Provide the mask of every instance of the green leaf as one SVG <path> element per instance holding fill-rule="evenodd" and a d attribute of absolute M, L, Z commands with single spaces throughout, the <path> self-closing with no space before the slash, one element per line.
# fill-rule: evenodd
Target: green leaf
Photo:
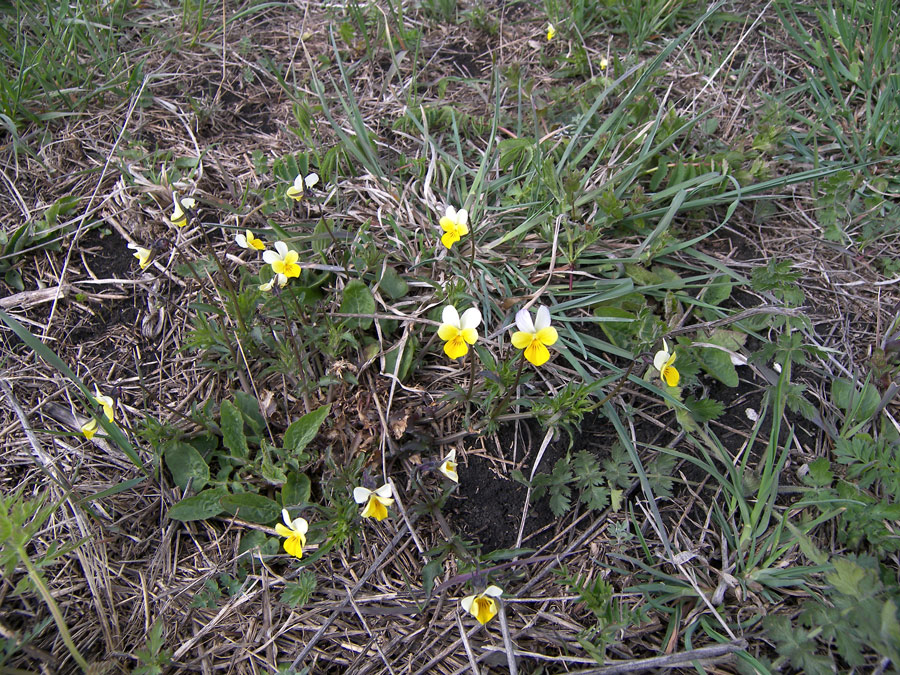
<path fill-rule="evenodd" d="M 434 586 L 434 582 L 436 577 L 444 572 L 444 562 L 442 558 L 438 558 L 430 561 L 425 565 L 422 572 L 423 578 L 423 588 L 426 594 L 426 599 L 430 599 Z"/>
<path fill-rule="evenodd" d="M 282 502 L 284 506 L 302 505 L 309 502 L 311 490 L 311 481 L 307 475 L 296 471 L 293 471 L 288 474 L 287 479 L 282 489 Z"/>
<path fill-rule="evenodd" d="M 858 565 L 852 560 L 845 558 L 836 558 L 833 560 L 834 572 L 826 575 L 826 580 L 837 590 L 844 595 L 852 597 L 858 597 L 861 593 L 860 584 L 866 576 L 866 570 Z"/>
<path fill-rule="evenodd" d="M 721 275 L 712 280 L 706 288 L 702 296 L 702 300 L 708 304 L 718 306 L 730 297 L 733 285 L 727 276 Z"/>
<path fill-rule="evenodd" d="M 260 408 L 259 403 L 256 398 L 241 391 L 235 391 L 234 395 L 236 406 L 243 414 L 246 421 L 256 434 L 260 434 L 265 427 L 265 421 L 260 412 Z"/>
<path fill-rule="evenodd" d="M 366 284 L 359 280 L 350 280 L 345 287 L 339 311 L 345 313 L 370 315 L 375 313 L 376 309 L 375 299 Z M 349 318 L 345 320 L 348 327 L 366 329 L 370 327 L 373 319 L 367 318 Z"/>
<path fill-rule="evenodd" d="M 297 577 L 297 582 L 287 582 L 281 595 L 281 601 L 290 606 L 295 607 L 306 604 L 316 589 L 317 583 L 316 575 L 312 572 L 308 570 L 301 570 Z"/>
<path fill-rule="evenodd" d="M 172 440 L 162 444 L 162 451 L 165 462 L 171 473 L 175 483 L 183 492 L 190 483 L 192 489 L 198 492 L 204 488 L 209 480 L 210 474 L 208 465 L 200 454 L 192 445 L 176 440 Z"/>
<path fill-rule="evenodd" d="M 728 353 L 716 348 L 696 348 L 696 357 L 702 368 L 707 374 L 713 377 L 729 387 L 737 387 L 739 384 L 739 377 Z"/>
<path fill-rule="evenodd" d="M 379 288 L 383 290 L 391 299 L 396 300 L 401 298 L 407 295 L 409 288 L 408 284 L 392 266 L 386 266 L 379 281 Z"/>
<path fill-rule="evenodd" d="M 410 369 L 418 342 L 414 337 L 410 336 L 407 340 L 403 348 L 403 353 L 397 374 L 398 377 L 402 382 L 408 374 Z M 385 360 L 384 373 L 393 375 L 396 367 L 396 361 L 399 350 L 399 344 L 384 355 Z"/>
<path fill-rule="evenodd" d="M 291 424 L 284 435 L 284 450 L 298 456 L 316 436 L 323 422 L 330 412 L 330 403 L 305 415 Z"/>
<path fill-rule="evenodd" d="M 845 378 L 837 378 L 832 381 L 832 398 L 835 404 L 845 412 L 848 416 L 852 414 L 852 421 L 864 421 L 870 419 L 874 413 L 880 401 L 880 397 L 877 390 L 871 383 L 867 382 L 860 392 L 856 384 Z"/>
<path fill-rule="evenodd" d="M 702 423 L 717 419 L 724 413 L 724 404 L 712 398 L 696 399 L 693 395 L 689 395 L 684 402 L 685 405 L 696 420 Z"/>
<path fill-rule="evenodd" d="M 246 437 L 244 433 L 244 419 L 240 411 L 236 406 L 229 401 L 223 401 L 220 412 L 220 424 L 223 435 L 223 444 L 230 450 L 233 457 L 245 459 L 249 456 L 249 450 Z"/>
<path fill-rule="evenodd" d="M 223 508 L 227 513 L 251 522 L 261 524 L 270 524 L 281 516 L 281 507 L 274 501 L 261 495 L 250 493 L 241 493 L 239 494 L 227 494 L 221 498 L 220 502 Z"/>
<path fill-rule="evenodd" d="M 219 500 L 229 493 L 223 488 L 210 488 L 190 497 L 185 498 L 171 507 L 168 512 L 168 517 L 173 520 L 177 520 L 183 522 L 208 519 L 219 515 L 223 510 Z"/>
<path fill-rule="evenodd" d="M 238 552 L 240 554 L 251 550 L 257 548 L 262 555 L 275 555 L 279 554 L 280 542 L 278 538 L 267 536 L 264 532 L 257 530 L 252 530 L 241 536 Z"/>

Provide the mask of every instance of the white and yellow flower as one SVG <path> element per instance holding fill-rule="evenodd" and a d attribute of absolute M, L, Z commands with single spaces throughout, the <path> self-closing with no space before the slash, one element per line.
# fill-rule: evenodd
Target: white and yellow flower
<path fill-rule="evenodd" d="M 458 211 L 452 206 L 447 206 L 445 214 L 439 221 L 440 226 L 444 232 L 440 240 L 446 248 L 450 249 L 454 243 L 458 241 L 469 232 L 468 224 L 468 213 L 466 209 L 461 209 Z"/>
<path fill-rule="evenodd" d="M 306 193 L 319 182 L 319 175 L 313 172 L 304 177 L 302 174 L 296 176 L 292 185 L 286 191 L 287 196 L 297 201 L 302 200 Z"/>
<path fill-rule="evenodd" d="M 558 338 L 557 330 L 550 325 L 551 321 L 549 310 L 544 306 L 539 306 L 536 313 L 536 317 L 533 322 L 530 313 L 527 309 L 520 310 L 516 315 L 516 324 L 519 330 L 512 335 L 512 344 L 518 349 L 523 349 L 525 359 L 536 366 L 541 366 L 549 360 L 550 356 L 547 347 L 554 344 Z"/>
<path fill-rule="evenodd" d="M 547 23 L 547 29 L 546 38 L 548 42 L 554 39 L 557 33 L 556 29 L 552 23 Z"/>
<path fill-rule="evenodd" d="M 361 513 L 362 518 L 374 518 L 378 521 L 384 520 L 388 515 L 387 507 L 391 506 L 394 502 L 391 485 L 389 483 L 380 487 L 374 491 L 364 487 L 358 487 L 354 488 L 353 495 L 354 500 L 359 504 L 366 504 Z"/>
<path fill-rule="evenodd" d="M 483 625 L 492 619 L 498 612 L 498 602 L 496 599 L 502 595 L 503 590 L 495 585 L 490 585 L 482 593 L 472 595 L 462 598 L 461 603 L 462 609 L 473 616 Z"/>
<path fill-rule="evenodd" d="M 474 345 L 478 338 L 477 328 L 483 320 L 479 310 L 474 307 L 465 310 L 461 318 L 455 307 L 449 305 L 443 308 L 442 317 L 442 323 L 438 330 L 438 336 L 445 341 L 444 350 L 449 358 L 455 359 L 467 354 L 469 345 Z"/>
<path fill-rule="evenodd" d="M 170 217 L 171 222 L 178 227 L 184 227 L 187 222 L 188 212 L 196 207 L 196 200 L 189 197 L 180 200 L 177 193 L 173 193 L 174 210 Z"/>
<path fill-rule="evenodd" d="M 670 353 L 667 343 L 663 339 L 663 349 L 656 353 L 654 359 L 654 366 L 659 372 L 661 378 L 666 385 L 676 387 L 680 379 L 680 375 L 676 368 L 672 365 L 677 357 L 674 351 Z"/>
<path fill-rule="evenodd" d="M 101 406 L 104 414 L 110 423 L 114 422 L 114 401 L 112 397 L 101 394 L 98 387 L 95 384 L 95 394 L 92 399 Z M 96 418 L 92 418 L 81 427 L 81 431 L 88 440 L 92 439 L 99 427 L 99 423 Z"/>
<path fill-rule="evenodd" d="M 299 254 L 294 250 L 289 248 L 285 242 L 281 241 L 274 242 L 275 251 L 267 250 L 263 252 L 263 260 L 272 267 L 273 272 L 277 275 L 279 285 L 284 286 L 289 278 L 296 278 L 300 276 L 301 269 L 297 262 L 299 258 Z M 285 280 L 283 284 L 280 277 L 284 277 Z"/>
<path fill-rule="evenodd" d="M 306 534 L 308 530 L 308 523 L 304 518 L 300 517 L 292 520 L 287 510 L 283 508 L 282 513 L 284 524 L 277 523 L 275 529 L 278 535 L 287 538 L 283 545 L 286 552 L 290 555 L 302 559 L 303 548 L 306 544 Z"/>
<path fill-rule="evenodd" d="M 609 63 L 608 58 L 604 56 L 603 58 L 602 56 L 599 62 L 599 66 L 600 70 L 606 70 L 608 67 Z"/>
<path fill-rule="evenodd" d="M 254 249 L 258 251 L 261 251 L 265 249 L 265 242 L 259 238 L 256 237 L 250 230 L 246 230 L 244 234 L 237 234 L 235 238 L 236 244 L 242 248 L 247 249 Z"/>
<path fill-rule="evenodd" d="M 457 483 L 459 482 L 459 477 L 457 472 L 456 449 L 451 449 L 447 456 L 443 458 L 441 465 L 439 467 L 439 471 L 450 480 Z"/>
<path fill-rule="evenodd" d="M 145 269 L 152 263 L 153 254 L 152 250 L 142 247 L 134 243 L 128 242 L 128 248 L 134 251 L 133 256 L 138 260 L 141 271 Z"/>

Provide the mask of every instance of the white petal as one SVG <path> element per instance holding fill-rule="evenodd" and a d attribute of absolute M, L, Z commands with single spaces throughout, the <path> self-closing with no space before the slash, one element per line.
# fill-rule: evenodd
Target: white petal
<path fill-rule="evenodd" d="M 665 366 L 670 356 L 670 354 L 666 351 L 658 351 L 655 355 L 653 364 L 656 369 L 661 372 Z"/>
<path fill-rule="evenodd" d="M 390 499 L 392 496 L 392 488 L 389 483 L 380 487 L 375 490 L 375 494 L 385 499 Z"/>
<path fill-rule="evenodd" d="M 487 587 L 483 593 L 483 595 L 494 597 L 500 597 L 504 591 L 496 585 L 492 585 Z"/>
<path fill-rule="evenodd" d="M 274 246 L 277 251 L 279 255 L 279 259 L 283 260 L 287 254 L 289 249 L 286 243 L 282 241 L 275 241 Z"/>
<path fill-rule="evenodd" d="M 460 321 L 460 317 L 455 307 L 451 305 L 444 306 L 442 313 L 442 321 L 444 324 L 448 324 L 458 329 L 461 329 Z"/>
<path fill-rule="evenodd" d="M 304 188 L 304 180 L 302 174 L 298 174 L 295 178 L 293 182 L 293 186 L 295 190 L 302 191 Z"/>
<path fill-rule="evenodd" d="M 306 176 L 305 180 L 305 184 L 307 188 L 311 188 L 319 182 L 319 178 L 318 174 L 313 172 Z"/>
<path fill-rule="evenodd" d="M 282 259 L 276 252 L 268 250 L 263 252 L 263 258 L 264 262 L 270 265 L 275 262 Z M 276 247 L 277 244 L 282 242 L 276 242 Z"/>
<path fill-rule="evenodd" d="M 362 504 L 367 502 L 369 498 L 372 493 L 372 491 L 364 487 L 355 487 L 353 493 L 353 497 L 357 504 Z"/>
<path fill-rule="evenodd" d="M 238 234 L 235 238 L 236 244 L 243 248 L 248 248 L 248 242 L 246 236 L 243 234 Z"/>
<path fill-rule="evenodd" d="M 466 209 L 462 209 L 457 212 L 456 217 L 456 223 L 459 225 L 467 224 L 468 220 L 468 213 Z"/>
<path fill-rule="evenodd" d="M 196 205 L 196 199 L 188 197 L 181 200 L 182 206 L 186 209 L 193 209 Z"/>
<path fill-rule="evenodd" d="M 671 354 L 671 353 L 667 344 L 667 342 L 664 338 L 663 341 L 663 352 L 664 350 L 667 354 Z"/>
<path fill-rule="evenodd" d="M 286 509 L 282 509 L 282 512 L 283 520 L 285 524 L 288 528 L 292 528 L 292 521 L 288 512 Z"/>
<path fill-rule="evenodd" d="M 535 332 L 537 332 L 545 328 L 550 326 L 551 320 L 549 309 L 544 305 L 538 307 L 534 324 Z"/>
<path fill-rule="evenodd" d="M 536 332 L 535 327 L 528 309 L 520 309 L 516 315 L 516 324 L 520 331 L 532 334 Z"/>
<path fill-rule="evenodd" d="M 471 608 L 473 603 L 475 599 L 475 595 L 471 595 L 463 598 L 460 602 L 462 609 L 467 612 L 471 613 Z"/>
<path fill-rule="evenodd" d="M 308 532 L 308 523 L 303 517 L 298 517 L 291 522 L 290 528 L 294 531 L 304 535 Z"/>
<path fill-rule="evenodd" d="M 276 273 L 275 277 L 279 286 L 280 287 L 284 287 L 288 282 L 288 277 L 285 275 L 280 273 Z"/>
<path fill-rule="evenodd" d="M 137 251 L 141 248 L 136 244 L 132 242 L 129 242 L 127 246 L 129 249 Z"/>
<path fill-rule="evenodd" d="M 456 462 L 456 452 L 455 448 L 448 453 L 446 457 L 443 458 L 442 463 L 448 461 L 452 462 Z"/>
<path fill-rule="evenodd" d="M 457 214 L 456 209 L 452 206 L 448 205 L 445 212 L 445 216 L 454 222 L 456 222 L 456 218 Z"/>
<path fill-rule="evenodd" d="M 483 319 L 480 312 L 475 306 L 464 311 L 460 321 L 460 328 L 462 329 L 477 328 Z"/>

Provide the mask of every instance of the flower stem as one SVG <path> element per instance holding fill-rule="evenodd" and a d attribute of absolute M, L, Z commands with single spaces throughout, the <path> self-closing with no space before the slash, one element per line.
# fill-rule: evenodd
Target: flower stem
<path fill-rule="evenodd" d="M 520 356 L 517 370 L 514 382 L 507 392 L 494 408 L 489 417 L 491 421 L 495 420 L 505 409 L 513 392 L 517 389 L 523 369 L 525 360 L 523 351 Z"/>

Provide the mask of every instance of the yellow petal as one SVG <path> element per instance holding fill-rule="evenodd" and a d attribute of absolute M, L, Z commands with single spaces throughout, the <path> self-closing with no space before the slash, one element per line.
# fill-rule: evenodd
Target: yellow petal
<path fill-rule="evenodd" d="M 458 335 L 454 338 L 446 342 L 444 346 L 444 350 L 447 356 L 452 359 L 458 358 L 467 354 L 468 348 L 466 342 L 461 335 Z"/>
<path fill-rule="evenodd" d="M 454 228 L 454 229 L 445 233 L 441 238 L 441 242 L 446 248 L 451 249 L 453 244 L 461 239 L 459 235 Z"/>
<path fill-rule="evenodd" d="M 438 334 L 439 338 L 445 341 L 453 340 L 460 332 L 458 328 L 450 324 L 445 323 L 440 326 L 438 330 Z"/>
<path fill-rule="evenodd" d="M 301 270 L 300 266 L 294 262 L 286 262 L 284 268 L 284 276 L 291 278 L 297 278 L 300 276 Z"/>
<path fill-rule="evenodd" d="M 549 351 L 542 343 L 535 339 L 531 343 L 525 350 L 524 353 L 525 358 L 531 363 L 536 366 L 540 366 L 547 362 L 550 356 Z"/>
<path fill-rule="evenodd" d="M 538 341 L 547 346 L 553 345 L 558 340 L 558 331 L 554 328 L 549 326 L 537 331 L 536 336 L 535 336 Z"/>
<path fill-rule="evenodd" d="M 439 223 L 444 232 L 456 232 L 456 222 L 452 219 L 446 216 L 445 216 L 440 219 Z"/>
<path fill-rule="evenodd" d="M 290 537 L 295 535 L 294 531 L 289 528 L 281 523 L 277 523 L 275 526 L 276 533 L 282 537 Z"/>
<path fill-rule="evenodd" d="M 512 337 L 512 343 L 515 348 L 520 349 L 526 349 L 532 342 L 534 338 L 534 334 L 521 331 L 516 331 Z"/>
<path fill-rule="evenodd" d="M 483 626 L 497 614 L 497 602 L 492 598 L 481 595 L 475 598 L 472 607 L 472 613 Z"/>
<path fill-rule="evenodd" d="M 387 509 L 374 494 L 370 496 L 370 498 L 361 514 L 363 518 L 373 517 L 378 521 L 384 520 L 388 515 Z"/>
<path fill-rule="evenodd" d="M 461 331 L 461 336 L 466 342 L 470 344 L 474 344 L 477 342 L 478 336 L 477 330 L 473 328 L 466 328 Z"/>
<path fill-rule="evenodd" d="M 447 460 L 442 463 L 439 469 L 441 473 L 451 480 L 458 483 L 459 479 L 457 469 L 457 462 Z"/>
<path fill-rule="evenodd" d="M 292 185 L 287 188 L 286 195 L 296 201 L 302 200 L 304 193 L 303 189 L 299 189 Z"/>
<path fill-rule="evenodd" d="M 90 421 L 84 424 L 81 428 L 83 435 L 89 440 L 93 438 L 97 431 L 99 425 L 97 419 L 91 419 Z"/>
<path fill-rule="evenodd" d="M 662 378 L 666 383 L 667 385 L 672 387 L 677 386 L 680 378 L 680 375 L 674 366 L 669 365 L 664 368 L 661 374 Z"/>
<path fill-rule="evenodd" d="M 305 544 L 305 537 L 298 533 L 296 533 L 284 541 L 284 548 L 287 553 L 299 559 L 302 558 L 303 547 Z"/>

